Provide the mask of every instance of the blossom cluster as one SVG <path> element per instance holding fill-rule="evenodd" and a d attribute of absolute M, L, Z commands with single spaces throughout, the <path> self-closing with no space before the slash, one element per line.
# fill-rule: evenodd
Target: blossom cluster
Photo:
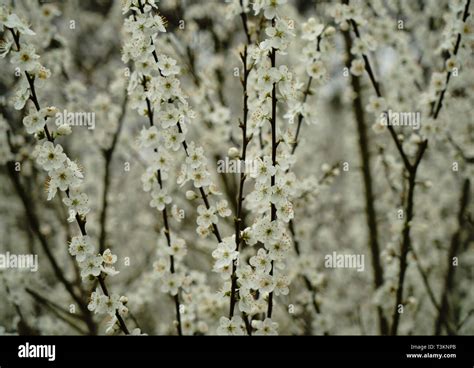
<path fill-rule="evenodd" d="M 0 237 L 0 252 L 38 254 L 37 273 L 7 268 L 1 272 L 0 309 L 0 333 L 39 334 L 142 334 L 202 335 L 351 334 L 464 334 L 474 331 L 470 308 L 474 296 L 470 280 L 472 227 L 472 113 L 474 69 L 472 0 L 369 1 L 229 0 L 183 1 L 127 0 L 99 2 L 56 2 L 15 1 L 0 5 Z"/>
<path fill-rule="evenodd" d="M 37 88 L 43 87 L 42 82 L 51 76 L 51 72 L 40 63 L 36 50 L 27 40 L 27 36 L 36 35 L 15 13 L 9 13 L 6 8 L 0 7 L 1 11 L 0 18 L 5 19 L 0 26 L 9 30 L 12 36 L 15 47 L 10 46 L 7 52 L 1 55 L 5 57 L 11 53 L 11 63 L 24 74 L 16 92 L 14 102 L 15 109 L 25 109 L 23 124 L 27 133 L 34 136 L 38 142 L 35 147 L 32 156 L 36 158 L 36 162 L 47 174 L 46 186 L 48 194 L 47 199 L 52 200 L 60 189 L 62 201 L 68 209 L 70 222 L 77 221 L 82 234 L 72 238 L 69 247 L 69 253 L 76 258 L 82 279 L 86 282 L 92 282 L 96 280 L 103 283 L 107 275 L 112 276 L 118 274 L 113 265 L 118 258 L 109 249 L 101 254 L 96 253 L 90 239 L 85 230 L 86 216 L 89 212 L 88 197 L 80 188 L 84 178 L 82 171 L 78 163 L 70 159 L 60 143 L 56 143 L 56 139 L 71 133 L 71 127 L 62 125 L 57 126 L 55 130 L 50 131 L 51 123 L 48 127 L 49 119 L 56 115 L 58 108 L 51 106 L 41 108 L 37 94 Z M 90 303 L 89 310 L 99 313 L 106 311 L 114 317 L 108 328 L 117 330 L 121 328 L 128 333 L 124 325 L 119 326 L 118 317 L 122 314 L 126 315 L 126 308 L 115 302 L 115 295 L 102 295 L 101 304 L 105 303 L 107 308 L 96 308 L 97 303 Z M 34 109 L 28 109 L 27 100 L 33 101 Z M 53 6 L 51 16 L 58 15 L 57 9 Z M 92 296 L 98 295 L 98 289 Z M 107 293 L 102 286 L 102 293 Z"/>

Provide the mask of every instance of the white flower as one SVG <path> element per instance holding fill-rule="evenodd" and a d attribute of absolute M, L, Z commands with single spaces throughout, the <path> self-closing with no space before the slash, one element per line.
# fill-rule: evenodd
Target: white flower
<path fill-rule="evenodd" d="M 185 240 L 180 238 L 177 238 L 173 236 L 171 239 L 170 245 L 168 249 L 169 254 L 179 260 L 180 259 L 184 258 L 184 257 L 187 253 L 187 249 L 186 247 Z"/>
<path fill-rule="evenodd" d="M 266 251 L 263 248 L 259 249 L 256 256 L 251 257 L 249 262 L 251 266 L 255 267 L 256 271 L 260 273 L 266 273 L 270 272 L 271 268 L 271 262 Z"/>
<path fill-rule="evenodd" d="M 290 220 L 294 218 L 294 212 L 292 203 L 290 201 L 287 201 L 280 203 L 278 207 L 277 208 L 277 217 L 284 222 L 288 223 Z"/>
<path fill-rule="evenodd" d="M 265 247 L 268 251 L 268 256 L 273 260 L 281 261 L 287 254 L 288 251 L 291 247 L 291 241 L 289 237 L 285 235 L 277 239 L 276 240 L 265 243 Z"/>
<path fill-rule="evenodd" d="M 240 287 L 240 292 L 242 297 L 242 289 L 254 289 L 256 290 L 258 288 L 257 283 L 257 275 L 254 271 L 250 265 L 245 264 L 243 265 L 239 264 L 237 268 L 236 273 Z"/>
<path fill-rule="evenodd" d="M 277 206 L 279 206 L 285 204 L 289 195 L 288 189 L 285 185 L 284 183 L 280 182 L 272 187 L 272 192 L 270 200 L 273 203 Z"/>
<path fill-rule="evenodd" d="M 97 306 L 95 310 L 95 313 L 102 314 L 102 313 L 106 313 L 106 304 L 108 300 L 108 296 L 107 296 L 102 293 L 100 293 L 100 294 L 98 297 Z"/>
<path fill-rule="evenodd" d="M 258 221 L 255 227 L 256 234 L 258 239 L 264 244 L 271 241 L 275 239 L 279 239 L 282 234 L 282 228 L 277 221 L 271 221 L 270 218 L 266 217 Z"/>
<path fill-rule="evenodd" d="M 208 227 L 210 226 L 214 223 L 218 223 L 218 218 L 215 212 L 216 212 L 215 208 L 212 206 L 208 208 L 207 209 L 205 205 L 200 205 L 197 210 L 198 212 L 197 224 L 204 227 Z"/>
<path fill-rule="evenodd" d="M 460 67 L 458 65 L 458 62 L 456 56 L 451 56 L 451 57 L 447 59 L 445 64 L 448 72 L 453 72 L 456 68 Z"/>
<path fill-rule="evenodd" d="M 184 209 L 183 209 L 178 208 L 178 206 L 174 204 L 171 209 L 171 213 L 174 220 L 179 223 L 180 222 L 185 218 L 185 213 Z"/>
<path fill-rule="evenodd" d="M 83 262 L 88 256 L 92 255 L 94 251 L 94 247 L 91 243 L 89 236 L 77 236 L 72 238 L 69 247 L 69 251 L 71 255 L 75 256 L 78 262 Z"/>
<path fill-rule="evenodd" d="M 13 98 L 12 101 L 16 110 L 20 110 L 24 107 L 30 96 L 29 88 L 26 79 L 21 79 L 19 87 L 16 90 Z"/>
<path fill-rule="evenodd" d="M 159 60 L 157 64 L 160 70 L 161 70 L 161 74 L 166 77 L 167 76 L 171 75 L 178 74 L 180 70 L 179 67 L 176 65 L 177 61 L 165 55 L 161 55 Z"/>
<path fill-rule="evenodd" d="M 366 42 L 362 39 L 360 38 L 356 38 L 350 51 L 351 51 L 351 53 L 357 56 L 361 56 L 365 54 L 369 51 L 369 49 Z"/>
<path fill-rule="evenodd" d="M 288 295 L 289 291 L 289 286 L 290 282 L 287 276 L 283 275 L 280 275 L 276 277 L 274 292 L 276 296 L 283 295 Z"/>
<path fill-rule="evenodd" d="M 319 60 L 317 60 L 307 65 L 306 72 L 307 70 L 308 75 L 316 79 L 322 79 L 326 74 L 326 69 L 323 62 Z"/>
<path fill-rule="evenodd" d="M 38 67 L 38 62 L 39 56 L 35 52 L 35 48 L 30 45 L 23 45 L 19 51 L 14 53 L 11 59 L 11 63 L 16 67 L 20 67 L 20 70 L 29 72 Z"/>
<path fill-rule="evenodd" d="M 190 176 L 189 178 L 190 173 L 188 173 L 188 169 L 187 165 L 183 163 L 183 165 L 182 163 L 179 170 L 177 173 L 176 183 L 180 186 L 182 187 L 186 182 L 190 180 Z"/>
<path fill-rule="evenodd" d="M 96 277 L 100 275 L 101 271 L 101 266 L 103 262 L 103 258 L 99 255 L 88 255 L 86 259 L 78 264 L 81 269 L 81 277 L 85 278 L 91 275 Z"/>
<path fill-rule="evenodd" d="M 35 79 L 37 87 L 41 87 L 44 85 L 45 81 L 51 77 L 51 71 L 38 63 L 37 62 L 35 68 L 31 71 L 31 75 L 35 77 L 37 79 Z"/>
<path fill-rule="evenodd" d="M 214 267 L 215 271 L 219 272 L 224 266 L 228 266 L 239 256 L 239 252 L 236 250 L 235 237 L 228 237 L 223 239 L 223 241 L 219 243 L 217 248 L 212 252 L 212 256 L 216 261 Z"/>
<path fill-rule="evenodd" d="M 244 242 L 245 240 L 246 245 L 252 246 L 256 244 L 258 240 L 256 236 L 255 232 L 252 228 L 248 227 L 242 231 L 241 236 L 241 238 Z"/>
<path fill-rule="evenodd" d="M 151 24 L 153 28 L 160 32 L 166 33 L 165 23 L 163 18 L 159 15 L 154 15 L 151 19 Z M 156 5 L 154 5 L 154 1 L 149 1 L 148 3 L 152 6 L 156 7 Z"/>
<path fill-rule="evenodd" d="M 253 297 L 249 289 L 243 288 L 242 285 L 239 289 L 239 310 L 250 315 L 255 307 L 255 302 Z"/>
<path fill-rule="evenodd" d="M 231 320 L 225 317 L 221 317 L 219 322 L 219 326 L 217 330 L 217 334 L 220 335 L 244 335 L 244 323 L 241 317 L 239 316 L 233 316 Z"/>
<path fill-rule="evenodd" d="M 42 18 L 46 21 L 49 21 L 56 16 L 62 15 L 58 8 L 54 5 L 50 4 L 43 4 L 41 8 L 41 14 Z"/>
<path fill-rule="evenodd" d="M 96 288 L 96 291 L 92 292 L 88 306 L 89 311 L 96 311 L 97 308 L 100 302 L 100 298 L 102 294 Z"/>
<path fill-rule="evenodd" d="M 273 86 L 273 84 L 279 81 L 281 77 L 281 75 L 277 68 L 261 68 L 257 70 L 258 75 L 257 86 L 258 89 L 266 93 L 268 93 L 272 90 Z"/>
<path fill-rule="evenodd" d="M 141 74 L 146 75 L 150 75 L 153 71 L 157 69 L 157 65 L 156 64 L 150 57 L 146 56 L 142 60 L 136 61 L 135 66 L 136 64 L 136 71 Z"/>
<path fill-rule="evenodd" d="M 180 90 L 179 87 L 180 83 L 178 79 L 173 76 L 167 76 L 169 77 L 160 78 L 160 79 L 158 83 L 159 92 L 161 92 L 161 98 L 166 101 L 167 100 L 172 98 L 180 94 Z"/>
<path fill-rule="evenodd" d="M 53 142 L 45 141 L 42 145 L 38 145 L 36 150 L 37 154 L 37 163 L 42 166 L 44 170 L 48 171 L 61 168 L 67 157 L 63 152 L 62 146 L 58 144 L 55 146 Z"/>
<path fill-rule="evenodd" d="M 286 4 L 287 0 L 267 0 L 266 2 L 265 0 L 264 11 L 264 15 L 266 19 L 271 19 L 275 18 L 278 14 L 278 9 L 280 5 Z"/>
<path fill-rule="evenodd" d="M 343 5 L 345 9 L 344 10 L 346 18 L 347 19 L 351 19 L 355 21 L 355 22 L 359 24 L 363 24 L 364 23 L 364 19 L 362 15 L 362 6 L 358 3 L 353 1 L 348 4 L 350 5 Z"/>
<path fill-rule="evenodd" d="M 155 263 L 154 261 L 153 268 L 156 273 L 157 273 L 158 277 L 162 277 L 170 271 L 170 264 L 168 258 L 159 258 Z"/>
<path fill-rule="evenodd" d="M 172 126 L 175 126 L 179 121 L 180 117 L 180 113 L 178 109 L 173 106 L 170 106 L 160 111 L 159 116 L 159 120 L 163 128 L 166 129 Z"/>
<path fill-rule="evenodd" d="M 102 257 L 103 259 L 105 264 L 110 265 L 114 264 L 117 260 L 117 256 L 113 254 L 112 253 L 110 249 L 107 249 L 103 252 Z"/>
<path fill-rule="evenodd" d="M 73 217 L 77 214 L 82 215 L 86 215 L 91 210 L 88 206 L 88 198 L 87 194 L 81 192 L 75 189 L 69 191 L 69 196 L 63 198 L 63 202 L 69 209 L 71 217 Z"/>
<path fill-rule="evenodd" d="M 364 60 L 360 59 L 354 59 L 351 64 L 350 72 L 355 76 L 362 76 L 362 73 L 363 75 L 365 69 L 365 65 Z"/>
<path fill-rule="evenodd" d="M 172 202 L 172 198 L 168 195 L 165 189 L 162 189 L 154 188 L 151 193 L 152 199 L 150 202 L 150 206 L 156 208 L 158 209 L 156 210 L 162 211 L 165 209 L 166 205 Z"/>
<path fill-rule="evenodd" d="M 178 294 L 178 291 L 182 284 L 183 280 L 182 276 L 176 273 L 168 273 L 162 278 L 162 282 L 161 291 L 164 293 L 168 293 L 172 295 L 173 296 Z"/>
<path fill-rule="evenodd" d="M 226 200 L 222 200 L 218 202 L 217 201 L 216 207 L 218 214 L 222 217 L 226 217 L 230 216 L 232 212 L 228 207 L 228 203 Z"/>
<path fill-rule="evenodd" d="M 147 129 L 145 128 L 142 128 L 140 135 L 138 139 L 139 146 L 144 148 L 151 147 L 151 146 L 155 147 L 159 146 L 160 140 L 160 136 L 156 127 L 154 126 L 153 126 Z"/>
<path fill-rule="evenodd" d="M 105 330 L 106 335 L 111 335 L 115 333 L 119 330 L 118 320 L 116 316 L 114 315 L 108 319 L 105 325 L 106 329 Z"/>
<path fill-rule="evenodd" d="M 143 189 L 145 192 L 149 192 L 154 186 L 157 181 L 157 170 L 153 167 L 148 167 L 145 173 L 142 174 L 141 178 Z"/>
<path fill-rule="evenodd" d="M 42 130 L 44 127 L 46 123 L 45 116 L 40 112 L 33 112 L 23 118 L 23 125 L 25 126 L 26 130 L 29 134 L 33 134 L 38 132 Z"/>
<path fill-rule="evenodd" d="M 347 15 L 346 17 L 347 11 L 347 5 L 343 4 L 337 3 L 330 9 L 330 14 L 334 19 L 336 24 L 340 24 L 346 21 L 347 19 Z"/>
<path fill-rule="evenodd" d="M 176 126 L 172 126 L 167 129 L 163 131 L 163 135 L 165 147 L 174 151 L 175 151 L 179 150 L 181 145 L 185 138 L 183 134 L 179 132 L 179 130 Z"/>
<path fill-rule="evenodd" d="M 474 23 L 472 19 L 472 17 L 468 17 L 465 22 L 461 22 L 460 26 L 459 24 L 460 30 L 461 35 L 462 33 L 462 38 L 465 39 L 472 40 L 474 37 Z"/>
<path fill-rule="evenodd" d="M 192 181 L 193 179 L 193 184 L 195 188 L 199 188 L 206 187 L 210 185 L 211 185 L 210 175 L 204 167 L 199 167 L 199 168 L 192 170 L 190 174 Z"/>
<path fill-rule="evenodd" d="M 253 334 L 256 335 L 277 335 L 278 323 L 274 322 L 269 318 L 267 318 L 263 321 L 255 320 L 252 321 L 252 325 L 257 331 Z"/>
<path fill-rule="evenodd" d="M 242 5 L 240 0 L 233 0 L 229 2 L 227 3 L 229 3 L 226 9 L 226 19 L 231 19 L 236 16 L 242 13 L 248 13 L 249 11 L 249 0 L 246 0 L 242 1 Z"/>
<path fill-rule="evenodd" d="M 446 75 L 443 73 L 433 73 L 431 81 L 431 84 L 435 91 L 440 91 L 444 89 L 446 81 Z"/>
<path fill-rule="evenodd" d="M 176 178 L 176 184 L 180 185 L 178 186 L 183 186 L 189 179 L 190 181 L 188 170 L 188 166 L 187 168 L 186 164 L 181 164 L 181 168 L 179 169 L 178 174 Z"/>
<path fill-rule="evenodd" d="M 373 129 L 374 133 L 379 134 L 384 133 L 387 128 L 386 124 L 381 120 L 383 119 L 377 119 L 377 120 L 372 126 L 372 131 Z"/>
<path fill-rule="evenodd" d="M 70 166 L 65 166 L 55 170 L 49 172 L 50 178 L 51 176 L 50 184 L 58 188 L 62 191 L 66 190 L 70 187 L 77 187 L 80 182 L 80 179 L 74 169 Z"/>
<path fill-rule="evenodd" d="M 188 149 L 188 155 L 186 158 L 186 164 L 188 164 L 192 169 L 196 169 L 201 166 L 205 164 L 207 160 L 204 155 L 204 149 L 201 147 L 195 147 L 194 144 L 190 144 L 190 145 Z"/>
<path fill-rule="evenodd" d="M 202 226 L 198 226 L 196 229 L 196 231 L 201 238 L 205 238 L 211 234 L 211 230 L 210 227 Z"/>
<path fill-rule="evenodd" d="M 116 270 L 115 267 L 110 264 L 105 264 L 104 262 L 104 264 L 100 266 L 101 272 L 108 275 L 113 276 L 117 275 L 120 272 Z M 115 255 L 111 255 L 112 257 L 116 257 Z M 105 258 L 103 257 L 102 257 L 103 259 Z"/>
<path fill-rule="evenodd" d="M 307 22 L 303 23 L 302 30 L 303 33 L 302 38 L 311 41 L 315 41 L 319 35 L 323 32 L 324 28 L 324 25 L 318 22 L 315 18 L 311 17 L 312 18 L 309 18 Z"/>
<path fill-rule="evenodd" d="M 265 203 L 265 204 L 269 202 L 271 198 L 272 190 L 269 184 L 265 183 L 257 182 L 255 186 L 255 190 L 249 195 L 249 198 L 251 198 L 261 203 Z"/>
<path fill-rule="evenodd" d="M 116 294 L 113 294 L 105 300 L 105 312 L 109 314 L 110 316 L 114 316 L 116 312 L 122 305 L 120 301 L 120 296 Z"/>
<path fill-rule="evenodd" d="M 27 24 L 22 21 L 16 14 L 12 13 L 13 14 L 9 14 L 5 22 L 4 23 L 5 26 L 9 28 L 15 29 L 21 33 L 21 34 L 28 35 L 35 35 L 35 32 L 34 32 L 28 28 Z"/>
<path fill-rule="evenodd" d="M 259 277 L 257 285 L 258 285 L 258 290 L 262 293 L 268 293 L 272 292 L 275 286 L 275 282 L 272 275 L 262 274 Z"/>
<path fill-rule="evenodd" d="M 277 167 L 273 166 L 271 158 L 269 156 L 265 156 L 263 159 L 259 158 L 256 161 L 256 170 L 255 170 L 251 173 L 251 177 L 256 179 L 258 183 L 259 182 L 262 183 L 268 181 L 271 177 L 272 176 L 276 174 L 276 168 Z"/>
<path fill-rule="evenodd" d="M 269 120 L 269 111 L 270 111 L 266 103 L 265 105 L 255 106 L 251 106 L 250 110 L 249 121 L 249 130 L 255 134 L 262 126 L 265 122 Z"/>
<path fill-rule="evenodd" d="M 382 112 L 386 110 L 387 106 L 386 105 L 385 99 L 383 97 L 371 96 L 368 104 L 365 109 L 369 112 L 377 114 Z"/>

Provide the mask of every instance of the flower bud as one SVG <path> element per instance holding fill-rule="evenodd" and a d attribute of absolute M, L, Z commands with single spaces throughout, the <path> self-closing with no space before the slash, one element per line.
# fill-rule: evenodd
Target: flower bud
<path fill-rule="evenodd" d="M 128 298 L 125 296 L 121 296 L 119 300 L 124 304 L 127 304 L 128 302 Z"/>
<path fill-rule="evenodd" d="M 68 124 L 62 124 L 62 125 L 58 127 L 57 132 L 58 135 L 62 135 L 63 136 L 68 135 L 72 133 L 72 129 L 71 128 Z"/>
<path fill-rule="evenodd" d="M 186 198 L 189 200 L 193 200 L 199 197 L 197 195 L 194 191 L 191 190 L 188 190 L 186 193 Z"/>
<path fill-rule="evenodd" d="M 229 148 L 228 152 L 228 156 L 231 158 L 238 158 L 240 154 L 239 150 L 235 147 L 230 147 L 232 148 Z"/>
<path fill-rule="evenodd" d="M 43 109 L 43 112 L 46 117 L 51 117 L 55 116 L 58 112 L 58 110 L 57 108 L 53 106 L 50 106 Z"/>

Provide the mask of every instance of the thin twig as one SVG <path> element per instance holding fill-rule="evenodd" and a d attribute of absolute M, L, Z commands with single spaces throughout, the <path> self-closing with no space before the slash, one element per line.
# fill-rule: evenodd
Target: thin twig
<path fill-rule="evenodd" d="M 361 167 L 365 191 L 365 200 L 366 218 L 368 230 L 369 245 L 372 263 L 374 289 L 377 290 L 383 285 L 384 281 L 383 270 L 380 259 L 380 250 L 377 223 L 377 217 L 374 198 L 373 180 L 371 168 L 371 158 L 369 150 L 370 142 L 366 124 L 364 111 L 362 103 L 362 90 L 359 77 L 355 76 L 351 74 L 351 86 L 357 97 L 353 101 L 353 109 L 357 127 Z M 384 335 L 388 334 L 388 322 L 381 307 L 377 306 L 380 334 Z M 352 47 L 352 41 L 349 32 L 343 32 L 346 45 L 346 49 L 349 56 L 347 64 L 348 68 L 353 58 L 350 50 Z"/>
<path fill-rule="evenodd" d="M 127 93 L 125 93 L 124 99 L 122 103 L 122 108 L 121 113 L 118 119 L 118 126 L 112 137 L 112 142 L 110 146 L 102 151 L 104 159 L 104 173 L 103 180 L 102 205 L 99 222 L 100 226 L 99 245 L 99 252 L 103 252 L 106 248 L 107 232 L 107 227 L 106 229 L 107 221 L 108 199 L 107 195 L 109 190 L 110 184 L 110 166 L 112 159 L 120 133 L 122 129 L 124 118 L 126 114 L 126 110 L 128 99 Z"/>
<path fill-rule="evenodd" d="M 437 103 L 433 107 L 431 114 L 434 120 L 438 118 L 440 111 L 443 105 L 443 100 L 445 96 L 452 73 L 453 72 L 449 71 L 446 76 L 445 86 L 441 92 L 438 99 Z M 461 41 L 462 36 L 460 31 L 457 36 L 455 46 L 453 52 L 453 54 L 455 57 L 458 53 L 460 47 Z M 469 8 L 471 0 L 467 0 L 462 17 L 462 21 L 465 22 L 469 15 Z M 451 54 L 447 58 L 451 57 Z"/>
<path fill-rule="evenodd" d="M 240 159 L 245 163 L 247 147 L 249 143 L 249 139 L 247 136 L 247 124 L 249 108 L 248 107 L 248 94 L 247 90 L 248 78 L 250 71 L 247 64 L 247 50 L 251 42 L 251 38 L 248 29 L 246 12 L 242 11 L 241 16 L 242 21 L 247 40 L 247 44 L 245 45 L 243 54 L 241 56 L 243 67 L 243 77 L 241 81 L 243 90 L 243 120 L 240 126 L 242 133 L 242 145 Z M 234 222 L 235 224 L 235 237 L 236 251 L 239 251 L 241 231 L 242 229 L 243 215 L 244 187 L 245 181 L 247 176 L 245 172 L 241 172 L 240 177 L 237 198 L 237 209 Z M 237 279 L 236 270 L 237 266 L 236 262 L 233 261 L 231 279 L 231 288 L 229 312 L 229 319 L 233 318 L 235 305 L 237 298 Z M 247 331 L 250 336 L 251 333 L 251 327 L 247 326 Z M 240 0 L 241 5 L 242 7 L 244 1 Z M 243 321 L 247 321 L 245 317 Z"/>
<path fill-rule="evenodd" d="M 25 71 L 25 73 L 30 89 L 30 99 L 33 103 L 37 111 L 40 111 L 41 109 L 37 96 L 34 83 L 35 79 L 29 73 Z M 86 226 L 86 219 L 78 214 L 76 214 L 75 218 L 82 235 L 85 236 L 87 235 Z M 121 329 L 125 334 L 129 334 L 129 331 L 122 317 L 116 309 L 115 314 L 119 323 Z M 102 290 L 106 296 L 109 296 L 108 291 L 106 287 L 105 282 L 102 275 L 99 275 L 98 277 Z M 9 29 L 13 35 L 18 51 L 20 51 L 19 33 L 15 33 L 13 29 Z M 44 127 L 44 132 L 48 141 L 54 144 L 54 138 L 51 136 L 46 123 Z M 69 190 L 66 190 L 66 194 L 69 198 Z M 16 175 L 12 175 L 16 178 Z"/>

